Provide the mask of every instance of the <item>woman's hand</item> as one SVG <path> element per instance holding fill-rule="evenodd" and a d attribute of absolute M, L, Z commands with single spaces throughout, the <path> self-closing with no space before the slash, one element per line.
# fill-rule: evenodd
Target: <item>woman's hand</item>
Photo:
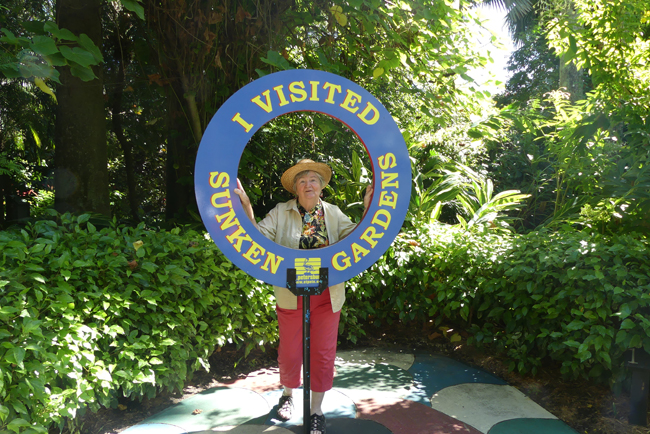
<path fill-rule="evenodd" d="M 242 185 L 239 179 L 237 179 L 237 188 L 233 189 L 234 193 L 238 195 L 242 204 L 244 208 L 251 205 L 250 200 L 242 186 Z"/>
<path fill-rule="evenodd" d="M 248 217 L 251 222 L 257 227 L 257 224 L 254 215 L 253 209 L 249 198 L 242 186 L 242 185 L 239 179 L 237 179 L 237 188 L 233 189 L 234 193 L 238 195 L 244 211 Z"/>
<path fill-rule="evenodd" d="M 366 189 L 363 202 L 364 204 L 364 213 L 366 209 L 367 210 L 370 204 L 372 197 L 374 189 L 371 185 L 367 185 Z"/>

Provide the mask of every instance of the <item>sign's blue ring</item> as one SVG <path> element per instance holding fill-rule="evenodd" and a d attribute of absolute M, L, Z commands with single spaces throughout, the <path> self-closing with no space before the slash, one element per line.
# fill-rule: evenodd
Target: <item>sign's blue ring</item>
<path fill-rule="evenodd" d="M 329 285 L 346 281 L 367 269 L 383 255 L 401 229 L 409 204 L 411 189 L 411 167 L 409 155 L 402 134 L 390 114 L 374 96 L 361 87 L 344 78 L 327 72 L 311 70 L 290 70 L 267 75 L 245 86 L 228 99 L 217 112 L 206 129 L 199 148 L 195 168 L 195 193 L 200 213 L 207 230 L 224 255 L 245 272 L 258 279 L 277 286 L 286 287 L 286 269 L 295 267 L 296 259 L 320 258 L 321 267 L 329 267 Z M 341 241 L 321 249 L 305 250 L 291 249 L 277 244 L 263 236 L 248 219 L 234 190 L 241 156 L 246 145 L 257 130 L 275 117 L 295 111 L 307 111 L 323 113 L 339 120 L 355 132 L 366 148 L 372 164 L 374 192 L 371 204 L 365 217 L 353 232 Z"/>

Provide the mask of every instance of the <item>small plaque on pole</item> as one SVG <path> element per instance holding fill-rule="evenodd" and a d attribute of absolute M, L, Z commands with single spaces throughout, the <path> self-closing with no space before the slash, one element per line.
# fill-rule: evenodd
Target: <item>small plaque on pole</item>
<path fill-rule="evenodd" d="M 320 278 L 321 258 L 295 258 L 296 280 L 296 287 L 318 287 L 319 285 Z"/>

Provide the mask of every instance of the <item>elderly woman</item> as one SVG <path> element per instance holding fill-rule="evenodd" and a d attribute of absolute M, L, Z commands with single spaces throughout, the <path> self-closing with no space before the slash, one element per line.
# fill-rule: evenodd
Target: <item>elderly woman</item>
<path fill-rule="evenodd" d="M 281 181 L 285 189 L 297 197 L 293 200 L 279 204 L 260 222 L 256 223 L 250 201 L 240 183 L 234 191 L 240 198 L 244 211 L 264 236 L 283 246 L 298 249 L 310 249 L 324 247 L 337 242 L 349 234 L 356 226 L 338 207 L 321 200 L 322 191 L 331 178 L 331 169 L 326 164 L 304 159 L 284 172 Z M 321 407 L 325 391 L 332 389 L 340 311 L 345 299 L 344 282 L 330 287 L 320 295 L 311 297 L 311 389 L 312 393 L 310 426 L 312 434 L 325 434 L 325 418 Z M 302 302 L 286 288 L 274 287 L 276 299 L 280 341 L 278 351 L 278 361 L 283 394 L 279 401 L 277 415 L 286 421 L 292 417 L 293 406 L 292 391 L 301 385 L 302 349 Z M 364 198 L 364 209 L 368 207 L 373 191 L 372 187 L 368 185 Z"/>

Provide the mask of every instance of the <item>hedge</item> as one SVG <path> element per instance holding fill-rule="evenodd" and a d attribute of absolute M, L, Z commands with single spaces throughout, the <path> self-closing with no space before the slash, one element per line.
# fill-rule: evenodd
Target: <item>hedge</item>
<path fill-rule="evenodd" d="M 23 229 L 0 232 L 0 433 L 46 433 L 51 426 L 61 428 L 80 411 L 116 406 L 119 396 L 141 399 L 163 390 L 180 390 L 195 370 L 209 368 L 208 359 L 216 347 L 232 341 L 249 349 L 278 340 L 272 289 L 235 268 L 204 235 L 188 228 L 161 232 L 112 224 L 99 230 L 86 214 L 76 218 L 67 214 L 29 224 Z M 418 327 L 423 323 L 460 326 L 470 333 L 469 343 L 508 355 L 513 370 L 534 372 L 550 360 L 560 364 L 566 378 L 585 377 L 614 382 L 624 377 L 622 355 L 628 348 L 643 348 L 650 353 L 650 264 L 647 239 L 639 235 L 608 236 L 569 231 L 522 234 L 466 232 L 450 226 L 434 224 L 400 234 L 387 253 L 371 269 L 350 281 L 341 323 L 341 338 L 354 342 L 370 326 L 399 322 Z"/>
<path fill-rule="evenodd" d="M 613 382 L 624 376 L 623 353 L 630 348 L 643 348 L 650 353 L 650 269 L 649 244 L 647 238 L 634 234 L 608 236 L 567 230 L 559 232 L 535 232 L 524 235 L 465 232 L 453 227 L 435 224 L 399 236 L 388 253 L 366 273 L 354 278 L 347 305 L 375 325 L 399 321 L 410 323 L 434 320 L 436 324 L 449 323 L 464 327 L 471 335 L 469 343 L 505 353 L 510 359 L 511 369 L 536 372 L 543 363 L 551 360 L 561 364 L 561 371 L 568 378 L 584 377 Z M 361 333 L 359 326 L 347 333 Z"/>
<path fill-rule="evenodd" d="M 50 426 L 61 427 L 81 409 L 97 410 L 99 406 L 116 407 L 118 395 L 139 399 L 162 390 L 180 390 L 193 371 L 209 368 L 208 359 L 217 346 L 232 341 L 250 347 L 275 341 L 277 337 L 272 292 L 268 286 L 254 280 L 228 262 L 210 240 L 192 230 L 150 231 L 141 226 L 130 228 L 116 225 L 98 230 L 87 216 L 62 215 L 53 220 L 38 221 L 20 230 L 0 232 L 0 432 L 46 433 Z"/>

